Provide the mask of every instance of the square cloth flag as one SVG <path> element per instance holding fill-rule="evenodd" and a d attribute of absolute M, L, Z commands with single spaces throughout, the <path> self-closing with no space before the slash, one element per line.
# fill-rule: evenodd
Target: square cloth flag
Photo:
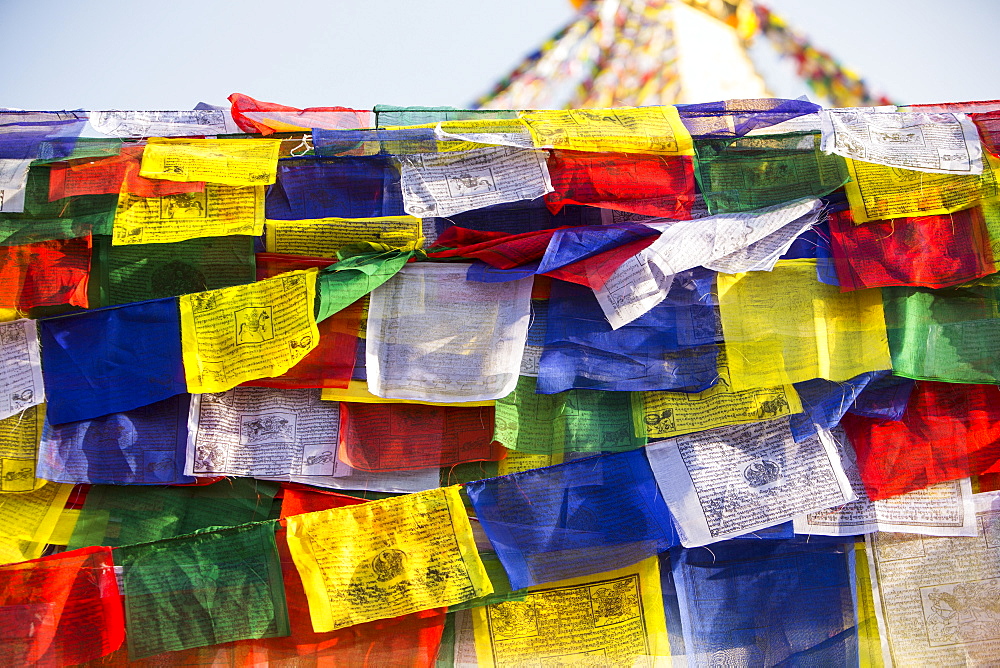
<path fill-rule="evenodd" d="M 94 547 L 0 567 L 0 663 L 6 666 L 60 667 L 95 660 L 118 649 L 125 637 L 124 617 L 110 548 Z"/>
<path fill-rule="evenodd" d="M 784 385 L 817 378 L 843 382 L 864 372 L 891 368 L 881 293 L 876 289 L 842 293 L 835 287 L 817 281 L 815 260 L 786 260 L 777 262 L 772 272 L 753 271 L 731 275 L 719 273 L 717 282 L 722 326 L 733 389 Z"/>
<path fill-rule="evenodd" d="M 383 619 L 457 603 L 492 593 L 493 588 L 476 550 L 470 523 L 456 485 L 363 504 L 287 517 L 288 546 L 304 585 L 314 630 L 323 632 L 374 620 Z"/>
<path fill-rule="evenodd" d="M 466 488 L 477 516 L 506 570 L 513 590 L 606 570 L 625 563 L 635 563 L 678 543 L 671 518 L 642 449 L 609 455 L 590 457 L 559 465 L 469 483 Z"/>
<path fill-rule="evenodd" d="M 281 636 L 289 633 L 280 565 L 274 536 L 275 522 L 265 522 L 208 531 L 155 542 L 124 546 L 114 551 L 116 564 L 120 565 L 127 623 L 129 658 L 134 660 L 163 652 L 212 645 L 237 640 Z"/>

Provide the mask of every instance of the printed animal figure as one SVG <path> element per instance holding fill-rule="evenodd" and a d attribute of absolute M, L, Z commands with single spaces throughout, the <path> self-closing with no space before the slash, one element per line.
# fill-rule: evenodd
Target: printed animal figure
<path fill-rule="evenodd" d="M 163 197 L 163 202 L 164 206 L 163 211 L 163 218 L 172 219 L 178 214 L 188 217 L 200 217 L 204 215 L 205 209 L 203 202 L 201 200 L 201 193 L 182 193 Z"/>
<path fill-rule="evenodd" d="M 307 457 L 306 462 L 306 466 L 312 466 L 320 464 L 326 464 L 332 462 L 333 454 L 331 451 L 324 451 L 323 453 Z"/>
<path fill-rule="evenodd" d="M 751 463 L 747 466 L 743 473 L 744 477 L 752 487 L 762 487 L 770 484 L 778 480 L 781 476 L 779 467 L 777 463 L 767 460 L 762 460 Z"/>
<path fill-rule="evenodd" d="M 789 406 L 784 396 L 776 396 L 761 403 L 757 415 L 758 419 L 763 419 L 766 415 L 777 416 L 782 409 L 788 409 Z"/>
<path fill-rule="evenodd" d="M 264 416 L 262 417 L 245 423 L 244 425 L 247 435 L 247 440 L 251 443 L 260 441 L 270 437 L 280 436 L 289 432 L 289 421 L 283 418 L 275 416 Z"/>
<path fill-rule="evenodd" d="M 372 559 L 371 566 L 376 578 L 380 582 L 385 582 L 394 578 L 403 573 L 404 569 L 404 562 L 406 555 L 402 550 L 394 549 L 386 549 L 377 555 Z"/>
<path fill-rule="evenodd" d="M 237 339 L 239 343 L 252 342 L 263 342 L 265 339 L 265 327 L 270 317 L 267 311 L 261 310 L 256 314 L 249 317 L 240 324 Z"/>

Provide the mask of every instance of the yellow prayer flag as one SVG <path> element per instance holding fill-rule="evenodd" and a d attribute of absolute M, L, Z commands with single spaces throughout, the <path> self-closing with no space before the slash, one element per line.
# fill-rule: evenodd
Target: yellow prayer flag
<path fill-rule="evenodd" d="M 143 153 L 140 175 L 149 178 L 174 181 L 195 182 L 201 181 L 232 186 L 257 186 L 267 185 L 275 182 L 281 140 L 256 138 L 250 139 L 207 139 L 157 138 L 149 138 Z"/>
<path fill-rule="evenodd" d="M 658 558 L 652 557 L 626 568 L 529 588 L 523 600 L 513 600 L 472 608 L 477 664 L 482 666 L 559 665 L 605 665 L 609 666 L 670 665 L 670 651 L 661 591 Z"/>
<path fill-rule="evenodd" d="M 520 118 L 527 124 L 536 147 L 599 152 L 633 152 L 672 155 L 693 155 L 693 142 L 690 134 L 683 124 L 674 106 L 656 106 L 636 108 L 557 110 L 522 112 Z"/>
<path fill-rule="evenodd" d="M 40 557 L 54 530 L 68 498 L 74 487 L 72 484 L 47 483 L 35 491 L 21 494 L 0 493 L 0 564 L 19 562 Z"/>
<path fill-rule="evenodd" d="M 330 258 L 335 258 L 337 251 L 351 243 L 372 242 L 403 250 L 413 250 L 423 247 L 422 219 L 405 215 L 357 219 L 331 218 L 304 220 L 266 220 L 266 235 L 265 239 L 267 252 Z"/>
<path fill-rule="evenodd" d="M 815 378 L 844 381 L 865 372 L 891 368 L 881 294 L 878 288 L 841 293 L 838 288 L 817 281 L 815 260 L 787 260 L 778 262 L 772 272 L 758 271 L 731 275 L 719 273 L 717 280 L 721 319 L 732 390 L 788 385 Z"/>
<path fill-rule="evenodd" d="M 1000 198 L 1000 158 L 983 151 L 983 172 L 979 175 L 947 174 L 923 172 L 848 159 L 846 161 L 852 179 L 845 186 L 854 222 L 859 223 L 890 218 L 944 214 L 972 207 L 982 201 Z"/>
<path fill-rule="evenodd" d="M 859 655 L 859 668 L 884 668 L 881 642 L 874 603 L 872 581 L 870 575 L 869 563 L 865 542 L 855 542 L 855 579 L 857 595 L 857 612 Z"/>
<path fill-rule="evenodd" d="M 413 400 L 394 399 L 379 397 L 369 392 L 367 382 L 359 380 L 351 380 L 348 388 L 323 388 L 321 392 L 321 399 L 325 401 L 331 401 L 361 403 L 398 403 L 458 407 L 473 407 L 494 406 L 496 401 L 492 400 L 447 403 L 443 402 L 429 402 Z"/>
<path fill-rule="evenodd" d="M 498 476 L 561 464 L 565 460 L 563 451 L 546 454 L 536 454 L 507 449 L 505 457 L 498 462 Z"/>
<path fill-rule="evenodd" d="M 234 187 L 207 183 L 203 192 L 185 193 L 155 197 L 141 197 L 124 191 L 120 194 L 113 226 L 112 245 L 123 245 L 178 242 L 191 238 L 236 235 L 260 235 L 264 228 L 264 187 Z"/>
<path fill-rule="evenodd" d="M 697 393 L 658 391 L 647 391 L 631 395 L 636 436 L 660 439 L 705 430 L 721 426 L 755 422 L 802 412 L 802 405 L 797 393 L 792 385 L 753 388 L 737 391 L 732 388 L 728 361 L 723 350 L 718 357 L 718 383 L 707 390 Z"/>
<path fill-rule="evenodd" d="M 459 486 L 455 485 L 363 504 L 292 516 L 287 519 L 287 540 L 290 552 L 303 583 L 314 630 L 324 632 L 373 620 L 389 618 L 423 610 L 455 604 L 492 593 L 493 587 L 476 549 L 471 526 L 459 493 Z"/>
<path fill-rule="evenodd" d="M 29 492 L 39 489 L 46 482 L 35 477 L 37 456 L 45 415 L 45 405 L 41 404 L 26 409 L 21 412 L 0 421 L 0 492 Z"/>
<path fill-rule="evenodd" d="M 227 390 L 245 381 L 280 375 L 292 367 L 318 344 L 319 334 L 314 315 L 317 269 L 290 272 L 259 282 L 179 296 L 181 324 L 182 352 L 188 391 L 192 393 L 219 392 Z"/>

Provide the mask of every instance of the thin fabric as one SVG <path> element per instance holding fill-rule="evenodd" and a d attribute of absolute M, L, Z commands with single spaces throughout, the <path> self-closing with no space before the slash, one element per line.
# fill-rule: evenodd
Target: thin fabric
<path fill-rule="evenodd" d="M 678 543 L 669 512 L 659 491 L 644 452 L 640 450 L 586 458 L 558 465 L 469 483 L 466 488 L 478 518 L 505 568 L 513 590 L 612 569 L 617 566 L 640 561 Z"/>
<path fill-rule="evenodd" d="M 815 666 L 858 665 L 850 546 L 818 541 L 807 542 L 794 540 L 734 540 L 719 542 L 708 547 L 670 551 L 670 565 L 676 586 L 683 633 L 683 651 L 691 667 L 740 666 Z"/>
<path fill-rule="evenodd" d="M 118 590 L 111 549 L 95 547 L 0 567 L 0 662 L 7 666 L 35 666 L 43 668 L 55 668 L 95 660 L 118 649 L 126 637 L 122 598 Z"/>
<path fill-rule="evenodd" d="M 641 317 L 616 330 L 612 329 L 591 289 L 556 280 L 552 286 L 544 351 L 539 365 L 538 392 L 548 394 L 574 389 L 621 391 L 666 390 L 697 392 L 711 386 L 717 378 L 717 355 L 716 336 L 718 316 L 711 299 L 713 273 L 701 268 L 677 276 L 665 300 Z"/>
<path fill-rule="evenodd" d="M 398 174 L 389 158 L 375 156 L 331 159 L 311 159 L 283 160 L 278 163 L 277 181 L 268 191 L 265 210 L 267 219 L 284 220 L 320 219 L 329 217 L 362 218 L 404 215 L 403 204 Z"/>

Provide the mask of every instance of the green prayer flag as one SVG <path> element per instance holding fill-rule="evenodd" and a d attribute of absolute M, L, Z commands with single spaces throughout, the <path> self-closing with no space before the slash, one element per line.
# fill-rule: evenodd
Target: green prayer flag
<path fill-rule="evenodd" d="M 415 253 L 413 251 L 385 250 L 381 252 L 371 244 L 368 252 L 356 255 L 342 255 L 340 261 L 320 270 L 317 282 L 317 308 L 316 321 L 320 322 L 353 303 L 384 283 L 398 272 Z"/>
<path fill-rule="evenodd" d="M 113 552 L 116 565 L 121 567 L 121 582 L 124 596 L 129 659 L 134 660 L 164 652 L 218 644 L 237 640 L 271 638 L 290 634 L 281 570 L 274 534 L 277 522 L 272 521 L 196 533 L 160 541 L 122 547 Z"/>
<path fill-rule="evenodd" d="M 631 418 L 630 393 L 580 389 L 570 390 L 555 394 L 536 394 L 536 377 L 521 376 L 514 391 L 506 397 L 496 400 L 495 409 L 495 439 L 509 449 L 532 454 L 549 454 L 563 452 L 608 452 L 630 450 L 644 445 L 645 439 L 635 436 Z"/>
<path fill-rule="evenodd" d="M 90 489 L 67 548 L 72 549 L 96 545 L 115 547 L 171 538 L 211 527 L 235 526 L 264 520 L 269 517 L 279 485 L 272 482 L 240 478 L 230 478 L 210 485 L 161 487 L 155 486 L 143 487 L 138 493 L 135 487 L 114 485 L 93 485 Z"/>
<path fill-rule="evenodd" d="M 820 149 L 820 135 L 812 133 L 732 139 L 695 140 L 695 175 L 709 210 L 713 214 L 748 211 L 782 203 L 799 198 L 820 197 L 831 193 L 850 179 L 845 160 L 840 155 L 824 154 Z"/>

